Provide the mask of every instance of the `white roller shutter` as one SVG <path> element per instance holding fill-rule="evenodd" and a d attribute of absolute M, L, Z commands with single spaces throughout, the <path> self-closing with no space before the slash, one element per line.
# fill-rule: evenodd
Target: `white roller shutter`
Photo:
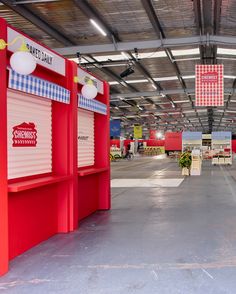
<path fill-rule="evenodd" d="M 92 112 L 81 109 L 78 109 L 78 167 L 93 166 L 95 161 L 94 140 L 94 113 Z"/>
<path fill-rule="evenodd" d="M 45 173 L 52 172 L 52 114 L 51 101 L 17 91 L 8 90 L 7 106 L 8 118 L 8 177 L 9 179 L 22 177 Z M 13 147 L 13 128 L 22 124 L 23 123 L 27 123 L 25 124 L 33 123 L 37 132 L 37 142 L 36 146 L 25 147 L 23 146 Z"/>

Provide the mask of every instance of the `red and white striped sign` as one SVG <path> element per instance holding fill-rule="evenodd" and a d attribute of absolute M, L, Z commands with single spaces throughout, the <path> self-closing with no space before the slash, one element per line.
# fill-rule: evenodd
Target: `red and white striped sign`
<path fill-rule="evenodd" d="M 223 80 L 224 73 L 224 69 L 223 65 L 201 65 L 197 64 L 195 68 L 195 106 L 224 106 L 224 78 Z"/>

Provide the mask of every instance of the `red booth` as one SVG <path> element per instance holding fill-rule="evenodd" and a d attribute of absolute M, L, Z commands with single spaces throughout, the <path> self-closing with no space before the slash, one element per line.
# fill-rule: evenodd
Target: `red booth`
<path fill-rule="evenodd" d="M 178 132 L 166 132 L 165 135 L 165 150 L 168 151 L 181 151 L 182 149 L 182 133 Z"/>
<path fill-rule="evenodd" d="M 58 233 L 67 233 L 77 228 L 78 220 L 99 209 L 110 209 L 109 142 L 109 117 L 108 113 L 109 89 L 107 83 L 100 81 L 103 85 L 103 93 L 99 93 L 94 103 L 100 108 L 106 109 L 103 114 L 81 108 L 78 112 L 78 94 L 81 88 L 73 79 L 77 74 L 77 65 L 7 25 L 6 21 L 0 18 L 0 38 L 9 44 L 4 50 L 0 50 L 0 70 L 1 74 L 0 85 L 1 94 L 0 121 L 0 163 L 0 275 L 7 273 L 9 261 L 13 258 L 41 242 Z M 13 71 L 8 63 L 12 54 L 20 47 L 22 40 L 37 60 L 37 66 L 32 75 L 22 75 Z M 94 161 L 90 162 L 86 161 L 82 146 L 78 141 L 78 130 L 83 122 L 82 116 L 89 117 L 93 116 L 94 130 L 93 145 Z"/>
<path fill-rule="evenodd" d="M 110 209 L 110 159 L 109 155 L 110 149 L 109 132 L 110 120 L 108 112 L 109 106 L 109 84 L 96 78 L 81 68 L 78 68 L 77 75 L 79 83 L 78 84 L 78 207 L 78 220 L 81 220 L 97 210 Z M 91 80 L 98 90 L 98 94 L 95 100 L 87 99 L 80 94 L 82 85 L 86 84 L 86 80 Z"/>

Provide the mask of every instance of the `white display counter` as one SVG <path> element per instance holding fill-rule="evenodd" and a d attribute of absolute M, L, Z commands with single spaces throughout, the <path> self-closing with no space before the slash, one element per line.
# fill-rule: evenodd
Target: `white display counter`
<path fill-rule="evenodd" d="M 192 150 L 191 156 L 192 160 L 190 172 L 191 175 L 201 175 L 201 169 L 202 163 L 202 159 L 200 150 L 196 149 L 197 150 Z"/>

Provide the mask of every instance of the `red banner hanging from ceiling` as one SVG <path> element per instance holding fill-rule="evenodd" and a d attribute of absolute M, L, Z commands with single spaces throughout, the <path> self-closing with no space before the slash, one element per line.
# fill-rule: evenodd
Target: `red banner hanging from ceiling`
<path fill-rule="evenodd" d="M 157 139 L 157 130 L 152 130 L 154 129 L 150 130 L 149 131 L 149 139 Z"/>
<path fill-rule="evenodd" d="M 223 65 L 201 65 L 197 64 L 195 68 L 195 106 L 224 106 L 224 78 L 223 80 L 224 73 L 224 69 Z"/>

